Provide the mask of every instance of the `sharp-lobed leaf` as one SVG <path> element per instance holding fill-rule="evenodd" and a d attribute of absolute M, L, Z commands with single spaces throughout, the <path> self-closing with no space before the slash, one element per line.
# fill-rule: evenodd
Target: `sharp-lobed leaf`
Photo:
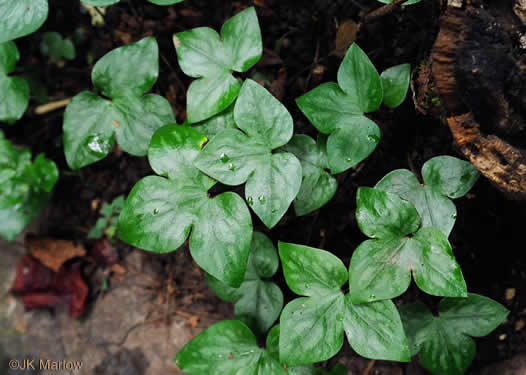
<path fill-rule="evenodd" d="M 232 75 L 232 71 L 245 72 L 249 69 L 262 57 L 262 45 L 261 34 L 255 9 L 251 7 L 239 13 L 224 23 L 220 36 L 214 29 L 202 27 L 175 34 L 174 41 L 180 66 L 184 73 L 191 77 L 199 79 L 191 83 L 187 96 L 187 118 L 189 123 L 193 124 L 207 119 L 221 112 L 231 105 L 238 95 L 241 85 Z"/>
<path fill-rule="evenodd" d="M 27 108 L 29 101 L 29 87 L 27 83 L 23 78 L 7 76 L 15 70 L 15 66 L 19 59 L 19 52 L 14 42 L 9 41 L 0 44 L 0 121 L 9 123 L 13 123 L 21 118 Z"/>
<path fill-rule="evenodd" d="M 383 94 L 381 79 L 368 57 L 357 45 L 353 44 L 349 49 L 338 71 L 338 83 L 325 83 L 308 92 L 296 100 L 298 106 L 314 126 L 321 132 L 329 135 L 327 148 L 328 152 L 328 163 L 332 173 L 340 173 L 356 165 L 369 156 L 376 147 L 380 139 L 380 131 L 377 125 L 363 114 L 377 110 L 382 102 Z"/>
<path fill-rule="evenodd" d="M 381 77 L 384 95 L 383 98 L 383 103 L 390 108 L 398 107 L 404 100 L 407 94 L 409 87 L 411 72 L 410 64 L 401 64 L 387 69 L 381 73 Z"/>
<path fill-rule="evenodd" d="M 235 122 L 240 129 L 226 129 L 215 135 L 196 158 L 194 165 L 208 175 L 227 185 L 238 185 L 246 182 L 245 191 L 246 200 L 256 214 L 269 229 L 275 226 L 283 216 L 298 193 L 301 186 L 302 170 L 300 161 L 292 154 L 284 152 L 272 153 L 273 149 L 284 145 L 292 136 L 293 127 L 292 118 L 283 105 L 276 100 L 268 91 L 253 81 L 246 80 L 234 108 Z M 259 107 L 260 103 L 264 103 L 266 108 Z"/>
<path fill-rule="evenodd" d="M 0 43 L 2 43 L 16 39 L 32 33 L 38 29 L 43 24 L 47 17 L 48 13 L 48 0 L 4 0 L 0 2 L 0 14 L 3 16 L 0 20 Z"/>
<path fill-rule="evenodd" d="M 475 355 L 476 347 L 475 343 L 470 336 L 478 337 L 487 335 L 506 319 L 509 312 L 501 305 L 491 299 L 474 294 L 470 294 L 465 298 L 445 298 L 440 302 L 439 317 L 434 317 L 427 307 L 420 303 L 401 306 L 400 312 L 404 326 L 411 344 L 412 354 L 420 353 L 420 360 L 424 367 L 436 375 L 463 375 L 469 367 Z"/>
<path fill-rule="evenodd" d="M 142 95 L 151 89 L 157 78 L 158 72 L 158 47 L 155 38 L 148 37 L 136 43 L 115 49 L 101 58 L 94 67 L 92 77 L 94 85 L 104 95 L 114 100 L 108 100 L 88 91 L 76 95 L 66 109 L 64 116 L 64 148 L 68 165 L 74 170 L 103 159 L 112 150 L 115 138 L 124 151 L 136 156 L 146 155 L 151 138 L 155 131 L 164 125 L 175 122 L 173 111 L 169 103 L 165 98 L 154 94 Z M 123 68 L 122 61 L 126 61 L 127 68 Z"/>
<path fill-rule="evenodd" d="M 294 201 L 295 212 L 299 217 L 310 213 L 325 205 L 335 195 L 337 188 L 337 181 L 328 171 L 328 167 L 326 137 L 322 136 L 318 136 L 318 143 L 306 135 L 295 135 L 282 149 L 295 155 L 300 161 L 302 168 L 302 181 L 300 189 L 297 196 Z"/>
<path fill-rule="evenodd" d="M 161 253 L 173 251 L 183 245 L 192 229 L 189 244 L 192 256 L 198 265 L 213 276 L 229 286 L 239 287 L 243 281 L 252 237 L 252 226 L 250 214 L 244 202 L 236 193 L 226 192 L 209 199 L 207 191 L 214 185 L 214 181 L 200 173 L 191 165 L 206 139 L 194 129 L 177 125 L 167 125 L 154 134 L 149 159 L 153 169 L 168 178 L 149 176 L 138 182 L 131 191 L 119 219 L 119 235 L 122 240 L 143 249 Z"/>

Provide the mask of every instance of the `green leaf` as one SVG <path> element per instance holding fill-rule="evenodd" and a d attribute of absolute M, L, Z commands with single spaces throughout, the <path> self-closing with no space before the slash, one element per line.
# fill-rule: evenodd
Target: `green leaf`
<path fill-rule="evenodd" d="M 441 193 L 452 199 L 459 198 L 463 196 L 470 190 L 477 180 L 479 176 L 477 169 L 470 163 L 466 161 L 449 156 L 438 156 L 427 161 L 422 168 L 422 176 L 425 184 L 436 189 Z"/>
<path fill-rule="evenodd" d="M 15 148 L 4 136 L 0 131 L 0 236 L 9 241 L 14 240 L 32 220 L 46 203 L 49 198 L 58 178 L 58 170 L 55 164 L 39 154 L 31 164 L 31 154 L 28 149 Z"/>
<path fill-rule="evenodd" d="M 0 121 L 12 123 L 21 118 L 27 108 L 29 100 L 29 86 L 23 78 L 7 76 L 12 73 L 19 58 L 18 50 L 13 42 L 10 41 L 0 44 Z M 2 6 L 0 4 L 0 11 Z"/>
<path fill-rule="evenodd" d="M 348 51 L 338 71 L 338 79 L 339 85 L 335 83 L 324 83 L 297 99 L 297 104 L 303 113 L 320 132 L 329 135 L 327 147 L 328 153 L 328 163 L 332 173 L 340 173 L 354 166 L 369 156 L 376 147 L 380 139 L 380 131 L 377 125 L 363 114 L 377 110 L 381 103 L 383 95 L 381 80 L 376 70 L 366 55 L 357 45 L 353 44 Z"/>
<path fill-rule="evenodd" d="M 364 234 L 377 239 L 364 241 L 353 253 L 349 269 L 350 291 L 352 302 L 356 304 L 393 298 L 402 294 L 409 286 L 412 273 L 418 287 L 427 293 L 439 296 L 465 297 L 467 293 L 466 285 L 459 266 L 454 257 L 448 240 L 438 228 L 428 227 L 419 228 L 420 220 L 414 206 L 396 195 L 369 188 L 360 188 L 357 195 L 357 210 L 356 215 L 359 226 Z"/>
<path fill-rule="evenodd" d="M 297 215 L 302 216 L 312 212 L 325 205 L 334 195 L 337 189 L 337 180 L 327 171 L 328 165 L 326 141 L 326 137 L 319 137 L 317 144 L 311 137 L 304 135 L 295 135 L 282 149 L 286 152 L 290 152 L 299 159 L 302 167 L 302 181 L 300 189 L 297 196 L 294 201 L 294 207 Z"/>
<path fill-rule="evenodd" d="M 23 36 L 30 34 L 37 30 L 43 24 L 47 17 L 48 13 L 48 0 L 5 0 L 0 3 L 0 13 L 3 17 L 0 21 L 0 43 L 16 39 Z"/>
<path fill-rule="evenodd" d="M 397 361 L 410 361 L 411 357 L 407 340 L 401 320 L 397 309 L 391 300 L 381 301 L 358 305 L 354 305 L 351 300 L 350 295 L 345 296 L 345 307 L 346 311 L 344 321 L 344 327 L 347 338 L 352 348 L 360 355 L 369 358 Z"/>
<path fill-rule="evenodd" d="M 96 223 L 95 225 L 90 231 L 87 236 L 88 239 L 99 239 L 103 237 L 104 235 L 104 229 L 106 228 L 107 224 L 107 219 L 103 218 L 99 218 Z"/>
<path fill-rule="evenodd" d="M 273 149 L 284 145 L 292 137 L 293 126 L 292 119 L 283 105 L 276 100 L 268 91 L 253 81 L 247 80 L 244 84 L 234 110 L 234 115 L 237 126 L 246 133 L 236 129 L 226 129 L 215 136 L 204 148 L 195 161 L 195 166 L 208 175 L 224 184 L 234 186 L 246 182 L 245 193 L 247 201 L 257 215 L 269 229 L 275 226 L 283 216 L 298 193 L 301 185 L 302 173 L 301 164 L 295 156 L 289 153 L 272 153 Z"/>
<path fill-rule="evenodd" d="M 398 107 L 404 100 L 407 94 L 410 82 L 411 70 L 410 64 L 402 64 L 386 69 L 381 75 L 384 95 L 383 98 L 383 103 L 390 108 Z"/>
<path fill-rule="evenodd" d="M 348 278 L 347 271 L 341 260 L 329 252 L 305 246 L 282 242 L 278 243 L 279 253 L 282 263 L 283 271 L 287 284 L 292 291 L 297 294 L 307 296 L 322 296 L 330 292 L 338 291 Z"/>
<path fill-rule="evenodd" d="M 357 109 L 361 112 L 366 113 L 376 111 L 381 105 L 383 96 L 382 83 L 377 71 L 373 64 L 363 50 L 354 42 L 347 52 L 341 64 L 337 75 L 338 83 L 344 92 L 348 94 L 355 104 Z"/>
<path fill-rule="evenodd" d="M 402 169 L 392 171 L 379 181 L 375 187 L 380 190 L 396 194 L 414 204 L 422 220 L 422 227 L 432 226 L 441 230 L 448 237 L 458 216 L 454 203 L 448 197 L 457 198 L 466 194 L 476 181 L 478 177 L 478 173 L 475 168 L 466 162 L 449 156 L 439 156 L 427 161 L 422 169 L 425 184 L 420 184 L 417 178 L 411 171 Z"/>
<path fill-rule="evenodd" d="M 252 237 L 252 226 L 250 214 L 243 200 L 236 194 L 228 192 L 209 198 L 208 191 L 216 182 L 203 174 L 192 165 L 206 138 L 194 129 L 177 125 L 166 125 L 154 134 L 149 152 L 149 161 L 155 172 L 168 178 L 149 176 L 138 182 L 131 191 L 119 218 L 119 235 L 121 240 L 143 249 L 161 253 L 171 252 L 182 246 L 190 232 L 190 251 L 197 264 L 213 276 L 230 286 L 239 287 L 243 281 Z"/>
<path fill-rule="evenodd" d="M 222 111 L 232 104 L 239 92 L 241 85 L 232 75 L 232 71 L 245 72 L 249 69 L 262 57 L 262 43 L 260 30 L 255 9 L 251 7 L 239 13 L 224 24 L 220 35 L 213 29 L 202 27 L 175 34 L 174 41 L 178 57 L 179 64 L 184 73 L 191 77 L 199 79 L 191 84 L 187 94 L 187 118 L 189 123 L 194 123 L 202 121 Z"/>
<path fill-rule="evenodd" d="M 175 121 L 173 111 L 168 101 L 162 97 L 154 94 L 142 95 L 151 88 L 158 76 L 158 47 L 154 38 L 146 38 L 138 42 L 111 51 L 98 61 L 93 70 L 92 77 L 95 86 L 105 95 L 114 100 L 108 100 L 86 91 L 76 95 L 66 109 L 64 116 L 64 148 L 68 165 L 74 170 L 103 159 L 113 148 L 115 137 L 124 151 L 136 156 L 144 156 L 147 152 L 151 138 L 155 131 L 164 125 Z M 127 61 L 127 69 L 122 69 L 122 61 Z"/>
<path fill-rule="evenodd" d="M 43 34 L 42 39 L 40 46 L 40 50 L 42 54 L 49 57 L 53 61 L 57 61 L 64 58 L 71 60 L 75 58 L 75 50 L 74 46 L 70 40 L 66 40 L 57 32 L 47 32 Z"/>
<path fill-rule="evenodd" d="M 237 128 L 236 124 L 234 120 L 234 105 L 232 105 L 222 112 L 212 117 L 197 124 L 192 127 L 205 136 L 209 139 L 211 139 L 222 131 L 228 129 L 235 129 Z"/>
<path fill-rule="evenodd" d="M 119 0 L 82 0 L 80 1 L 88 5 L 100 7 L 112 5 L 117 3 L 121 1 Z"/>
<path fill-rule="evenodd" d="M 212 275 L 207 275 L 207 279 L 210 286 L 214 291 L 218 297 L 226 301 L 235 302 L 235 318 L 242 321 L 256 333 L 262 333 L 266 332 L 278 318 L 283 306 L 283 295 L 279 287 L 274 282 L 263 280 L 273 276 L 277 270 L 279 262 L 276 250 L 268 237 L 259 232 L 254 232 L 253 235 L 251 248 L 246 271 L 243 282 L 239 288 L 232 288 L 216 279 Z"/>
<path fill-rule="evenodd" d="M 413 354 L 420 353 L 420 360 L 424 367 L 436 375 L 463 375 L 469 367 L 475 355 L 476 347 L 474 340 L 469 337 L 481 337 L 487 335 L 505 320 L 509 312 L 501 305 L 485 297 L 470 293 L 467 298 L 445 298 L 440 302 L 439 317 L 434 317 L 426 306 L 419 303 L 402 306 L 400 311 L 406 332 L 410 341 Z"/>
<path fill-rule="evenodd" d="M 157 5 L 164 6 L 176 4 L 183 2 L 185 0 L 148 0 L 149 2 Z"/>

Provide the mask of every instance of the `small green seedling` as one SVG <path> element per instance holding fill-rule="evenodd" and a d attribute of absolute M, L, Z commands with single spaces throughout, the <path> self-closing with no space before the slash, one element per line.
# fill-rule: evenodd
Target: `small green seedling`
<path fill-rule="evenodd" d="M 456 208 L 451 199 L 457 199 L 467 194 L 479 177 L 479 173 L 471 163 L 449 156 L 438 156 L 427 161 L 422 168 L 423 185 L 411 171 L 404 169 L 393 170 L 375 185 L 376 189 L 396 194 L 414 204 L 422 220 L 422 227 L 432 226 L 441 230 L 448 237 L 456 221 L 457 213 Z"/>
<path fill-rule="evenodd" d="M 152 37 L 147 37 L 138 42 L 118 48 L 108 53 L 97 62 L 92 71 L 92 82 L 102 96 L 86 90 L 75 96 L 66 109 L 64 116 L 64 147 L 67 163 L 74 170 L 103 159 L 113 148 L 115 137 L 123 150 L 133 155 L 140 156 L 146 155 L 151 138 L 154 132 L 162 126 L 175 121 L 173 111 L 168 101 L 161 96 L 152 94 L 143 95 L 151 90 L 157 79 L 159 70 L 157 41 Z"/>
<path fill-rule="evenodd" d="M 425 368 L 435 375 L 462 375 L 467 371 L 476 353 L 476 342 L 470 337 L 482 337 L 487 335 L 499 326 L 507 317 L 509 311 L 498 303 L 488 298 L 475 294 L 469 294 L 467 298 L 445 298 L 439 303 L 439 316 L 434 316 L 426 306 L 420 303 L 411 304 L 402 306 L 400 311 L 403 322 L 410 344 L 412 356 L 420 353 L 420 361 Z"/>
<path fill-rule="evenodd" d="M 293 132 L 293 120 L 285 107 L 264 88 L 253 80 L 245 80 L 234 108 L 234 119 L 238 129 L 226 129 L 214 136 L 195 159 L 194 165 L 208 175 L 226 185 L 235 186 L 245 183 L 245 197 L 250 207 L 268 228 L 274 227 L 284 215 L 299 191 L 302 179 L 302 168 L 300 162 L 292 153 L 273 151 L 283 146 L 291 139 Z"/>
<path fill-rule="evenodd" d="M 232 74 L 233 71 L 240 72 L 247 72 L 262 56 L 262 43 L 261 34 L 255 9 L 251 7 L 241 12 L 224 23 L 220 35 L 212 28 L 202 27 L 175 34 L 173 39 L 181 69 L 186 75 L 198 79 L 191 84 L 187 93 L 187 121 L 192 124 L 205 120 L 221 112 L 232 104 L 240 92 L 241 84 Z"/>
<path fill-rule="evenodd" d="M 227 285 L 238 288 L 243 282 L 249 254 L 252 235 L 252 223 L 250 213 L 243 199 L 233 192 L 227 192 L 211 197 L 209 191 L 217 182 L 193 166 L 194 162 L 207 138 L 193 128 L 173 124 L 163 127 L 154 134 L 148 153 L 149 162 L 152 168 L 159 176 L 148 176 L 139 181 L 130 193 L 119 218 L 118 232 L 120 239 L 134 246 L 159 253 L 171 252 L 183 245 L 189 235 L 190 252 L 197 264 L 207 272 Z"/>
<path fill-rule="evenodd" d="M 0 102 L 0 121 L 9 123 L 13 123 L 20 119 L 26 110 L 29 102 L 29 87 L 27 83 L 23 78 L 10 76 L 14 72 L 16 63 L 19 59 L 19 52 L 14 42 L 9 41 L 0 44 L 0 96 L 2 99 Z M 1 4 L 0 7 L 1 12 Z"/>
<path fill-rule="evenodd" d="M 84 3 L 92 6 L 101 7 L 112 5 L 120 2 L 122 0 L 82 0 L 80 1 Z M 146 0 L 152 3 L 158 5 L 164 6 L 176 4 L 183 2 L 185 0 Z"/>
<path fill-rule="evenodd" d="M 125 202 L 125 198 L 121 195 L 113 200 L 111 204 L 104 202 L 101 211 L 102 216 L 97 221 L 95 225 L 89 233 L 88 232 L 87 238 L 94 239 L 99 239 L 105 236 L 111 240 L 115 235 L 118 223 L 118 218 L 123 207 Z"/>
<path fill-rule="evenodd" d="M 372 239 L 364 241 L 354 252 L 350 264 L 350 292 L 353 303 L 361 303 L 397 297 L 407 290 L 410 284 L 412 274 L 418 287 L 427 293 L 437 296 L 467 297 L 467 289 L 460 267 L 456 261 L 447 238 L 437 227 L 421 227 L 421 219 L 414 205 L 396 195 L 371 188 L 362 187 L 358 190 L 356 218 L 361 231 Z"/>
<path fill-rule="evenodd" d="M 327 145 L 328 163 L 333 174 L 340 173 L 356 165 L 370 155 L 376 147 L 380 139 L 380 128 L 364 114 L 378 110 L 383 101 L 386 105 L 393 107 L 400 104 L 405 97 L 409 83 L 410 68 L 406 63 L 389 69 L 380 76 L 366 54 L 359 48 L 357 44 L 353 44 L 347 52 L 341 64 L 337 74 L 338 84 L 333 82 L 325 83 L 319 86 L 297 99 L 297 105 L 314 126 L 322 133 L 328 135 Z"/>
<path fill-rule="evenodd" d="M 0 15 L 2 15 L 0 22 L 0 43 L 2 43 L 13 40 L 32 33 L 38 29 L 44 22 L 47 18 L 48 12 L 48 0 L 2 0 L 0 3 Z"/>
<path fill-rule="evenodd" d="M 38 155 L 32 163 L 29 149 L 15 148 L 0 131 L 0 236 L 9 241 L 13 241 L 32 220 L 47 202 L 58 178 L 58 171 L 55 163 L 45 158 L 43 154 Z"/>
<path fill-rule="evenodd" d="M 237 374 L 280 375 L 343 375 L 348 372 L 343 365 L 338 364 L 328 373 L 312 366 L 304 366 L 292 367 L 285 363 L 279 361 L 279 350 L 280 330 L 279 325 L 274 327 L 268 334 L 266 342 L 266 349 L 260 348 L 257 344 L 256 338 L 249 328 L 241 322 L 233 320 L 234 321 L 222 321 L 211 326 L 193 339 L 176 355 L 175 362 L 181 370 L 190 375 L 214 375 Z"/>
<path fill-rule="evenodd" d="M 277 271 L 279 264 L 277 252 L 269 238 L 261 232 L 254 232 L 246 271 L 243 282 L 239 288 L 233 288 L 226 285 L 212 276 L 207 275 L 208 283 L 218 297 L 225 301 L 235 302 L 234 310 L 236 319 L 240 320 L 258 334 L 264 334 L 271 328 L 280 315 L 283 305 L 283 294 L 278 286 L 273 282 L 269 280 Z"/>
<path fill-rule="evenodd" d="M 279 340 L 279 352 L 281 361 L 291 366 L 309 364 L 326 360 L 337 354 L 343 344 L 344 331 L 352 348 L 360 355 L 368 358 L 399 361 L 410 361 L 409 347 L 398 312 L 392 300 L 386 300 L 356 305 L 351 300 L 352 293 L 345 296 L 341 289 L 348 280 L 349 273 L 340 259 L 326 251 L 304 246 L 280 242 L 279 251 L 286 283 L 294 293 L 304 296 L 293 300 L 285 306 L 280 319 L 281 332 Z"/>
<path fill-rule="evenodd" d="M 64 39 L 60 33 L 56 32 L 47 32 L 43 34 L 42 39 L 40 46 L 40 50 L 43 55 L 49 57 L 51 61 L 56 62 L 64 58 L 64 59 L 71 60 L 75 59 L 75 47 L 72 41 L 68 39 Z"/>

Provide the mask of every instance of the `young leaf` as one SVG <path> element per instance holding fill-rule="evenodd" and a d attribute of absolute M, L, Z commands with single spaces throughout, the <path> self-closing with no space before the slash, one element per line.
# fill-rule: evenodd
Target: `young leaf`
<path fill-rule="evenodd" d="M 0 44 L 0 92 L 3 99 L 0 102 L 0 121 L 12 123 L 21 118 L 28 105 L 29 99 L 29 87 L 27 83 L 23 78 L 8 76 L 8 74 L 12 73 L 19 58 L 18 50 L 14 42 L 9 41 L 4 43 Z M 0 4 L 0 11 L 2 6 Z"/>
<path fill-rule="evenodd" d="M 253 232 L 252 243 L 246 271 L 243 282 L 239 288 L 232 288 L 218 280 L 211 275 L 207 275 L 207 279 L 210 286 L 219 297 L 226 301 L 235 301 L 235 318 L 242 321 L 256 333 L 266 333 L 279 316 L 283 305 L 283 295 L 280 288 L 274 283 L 265 279 L 272 277 L 277 270 L 279 262 L 276 250 L 269 238 L 262 233 L 258 232 Z"/>
<path fill-rule="evenodd" d="M 204 148 L 195 161 L 195 166 L 208 175 L 227 185 L 238 185 L 246 182 L 245 193 L 247 201 L 257 215 L 269 229 L 275 226 L 287 210 L 291 203 L 297 195 L 301 185 L 302 171 L 300 162 L 293 154 L 281 152 L 272 154 L 272 150 L 284 145 L 292 136 L 293 126 L 292 119 L 286 108 L 261 86 L 252 80 L 245 80 L 234 110 L 234 118 L 239 129 L 226 129 L 215 136 Z"/>
<path fill-rule="evenodd" d="M 422 169 L 422 174 L 424 178 L 424 184 L 420 184 L 416 176 L 409 170 L 401 169 L 390 172 L 376 184 L 375 188 L 384 191 L 396 194 L 414 204 L 422 220 L 422 227 L 432 226 L 441 230 L 448 237 L 455 223 L 457 214 L 455 205 L 448 197 L 453 199 L 461 197 L 469 191 L 476 181 L 479 175 L 477 170 L 469 163 L 450 156 L 440 156 L 427 160 Z"/>
<path fill-rule="evenodd" d="M 77 95 L 67 107 L 64 116 L 64 148 L 68 165 L 74 170 L 103 159 L 110 151 L 116 138 L 123 150 L 133 155 L 142 156 L 146 154 L 151 137 L 156 130 L 167 123 L 174 122 L 174 114 L 169 102 L 162 97 L 154 94 L 143 95 L 153 87 L 158 75 L 158 47 L 155 38 L 147 37 L 136 43 L 117 48 L 104 56 L 98 61 L 92 72 L 92 80 L 96 88 L 104 95 L 113 100 L 108 100 L 93 93 L 85 91 Z"/>
<path fill-rule="evenodd" d="M 75 59 L 75 50 L 74 46 L 70 40 L 63 39 L 63 37 L 57 32 L 47 32 L 43 34 L 42 39 L 40 46 L 40 50 L 42 54 L 49 57 L 53 61 L 57 61 L 63 58 L 71 60 Z"/>
<path fill-rule="evenodd" d="M 341 289 L 347 280 L 347 272 L 342 262 L 335 256 L 325 251 L 304 246 L 279 242 L 279 249 L 284 275 L 288 286 L 296 293 L 307 297 L 295 299 L 285 306 L 280 319 L 281 333 L 279 343 L 281 361 L 293 366 L 313 363 L 329 359 L 338 352 L 343 344 L 343 336 L 344 330 L 351 346 L 360 354 L 371 358 L 404 361 L 409 360 L 409 351 L 399 315 L 391 301 L 384 301 L 358 306 L 353 305 L 349 296 L 344 296 Z"/>
<path fill-rule="evenodd" d="M 244 202 L 237 194 L 229 192 L 223 193 L 212 198 L 208 197 L 208 191 L 216 182 L 203 174 L 193 166 L 193 162 L 207 139 L 192 128 L 176 125 L 166 125 L 154 134 L 148 154 L 150 164 L 155 172 L 163 177 L 149 176 L 138 182 L 131 191 L 119 218 L 119 235 L 122 240 L 137 247 L 159 253 L 172 252 L 182 245 L 190 234 L 190 251 L 197 264 L 213 276 L 230 286 L 239 287 L 243 281 L 252 237 L 252 226 L 250 214 Z"/>
<path fill-rule="evenodd" d="M 319 86 L 297 99 L 297 105 L 316 128 L 321 132 L 329 135 L 327 146 L 329 167 L 332 173 L 340 173 L 362 161 L 374 151 L 380 139 L 380 131 L 377 125 L 363 114 L 377 110 L 382 102 L 383 92 L 380 76 L 367 56 L 355 43 L 349 49 L 338 71 L 338 83 L 326 83 Z"/>
<path fill-rule="evenodd" d="M 31 154 L 28 149 L 15 148 L 4 136 L 0 131 L 0 236 L 11 242 L 27 226 L 49 199 L 51 192 L 58 178 L 58 169 L 53 162 L 39 154 L 31 164 Z"/>
<path fill-rule="evenodd" d="M 245 72 L 249 69 L 262 57 L 262 43 L 260 30 L 255 9 L 251 7 L 241 12 L 224 23 L 220 36 L 214 29 L 203 27 L 175 34 L 174 41 L 180 66 L 184 73 L 191 77 L 200 79 L 193 81 L 187 93 L 187 118 L 189 123 L 194 123 L 202 121 L 222 111 L 232 104 L 238 95 L 241 86 L 238 80 L 232 76 L 232 71 Z"/>
<path fill-rule="evenodd" d="M 43 24 L 47 17 L 48 13 L 48 0 L 4 0 L 0 2 L 0 13 L 3 17 L 0 21 L 0 43 L 7 42 L 32 33 L 38 29 Z"/>
<path fill-rule="evenodd" d="M 509 312 L 503 306 L 488 298 L 474 294 L 469 294 L 467 298 L 445 298 L 440 302 L 439 317 L 434 317 L 427 307 L 420 303 L 401 306 L 400 311 L 404 325 L 410 341 L 413 355 L 420 353 L 420 360 L 424 367 L 436 375 L 463 375 L 470 365 L 475 355 L 476 345 L 472 337 L 479 337 L 486 336 L 500 325 L 506 318 Z"/>
<path fill-rule="evenodd" d="M 294 201 L 294 207 L 297 215 L 302 216 L 312 212 L 325 205 L 334 195 L 337 189 L 337 181 L 328 170 L 328 165 L 326 139 L 324 136 L 320 136 L 317 143 L 307 135 L 295 135 L 282 149 L 293 154 L 299 159 L 302 166 L 302 181 L 300 189 L 297 196 Z"/>
<path fill-rule="evenodd" d="M 410 64 L 403 64 L 394 66 L 382 72 L 381 77 L 384 95 L 383 98 L 383 103 L 390 108 L 398 107 L 404 100 L 407 94 L 409 86 L 411 73 Z"/>
<path fill-rule="evenodd" d="M 467 295 L 466 285 L 459 266 L 455 259 L 448 241 L 444 234 L 434 227 L 425 227 L 418 230 L 420 221 L 415 208 L 408 202 L 395 195 L 374 189 L 361 187 L 357 195 L 357 221 L 364 234 L 377 239 L 364 241 L 353 253 L 349 269 L 350 291 L 352 302 L 356 304 L 393 298 L 402 294 L 409 286 L 412 273 L 418 287 L 427 293 L 439 296 L 464 297 Z"/>

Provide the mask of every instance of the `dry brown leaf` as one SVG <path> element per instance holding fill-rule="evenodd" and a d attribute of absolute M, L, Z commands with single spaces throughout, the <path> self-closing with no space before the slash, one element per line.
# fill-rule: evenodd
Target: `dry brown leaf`
<path fill-rule="evenodd" d="M 198 316 L 194 315 L 189 318 L 188 317 L 188 322 L 192 328 L 197 328 L 199 323 L 200 318 Z"/>
<path fill-rule="evenodd" d="M 83 256 L 86 254 L 86 250 L 80 244 L 76 244 L 72 241 L 66 240 L 59 240 L 50 238 L 36 237 L 27 237 L 25 243 L 32 256 L 40 261 L 44 265 L 56 272 L 58 272 L 63 264 L 69 260 L 74 258 Z"/>
<path fill-rule="evenodd" d="M 357 23 L 351 20 L 347 20 L 340 25 L 337 32 L 336 39 L 336 45 L 333 54 L 340 57 L 344 57 L 350 45 L 355 42 L 359 29 L 359 27 Z"/>

